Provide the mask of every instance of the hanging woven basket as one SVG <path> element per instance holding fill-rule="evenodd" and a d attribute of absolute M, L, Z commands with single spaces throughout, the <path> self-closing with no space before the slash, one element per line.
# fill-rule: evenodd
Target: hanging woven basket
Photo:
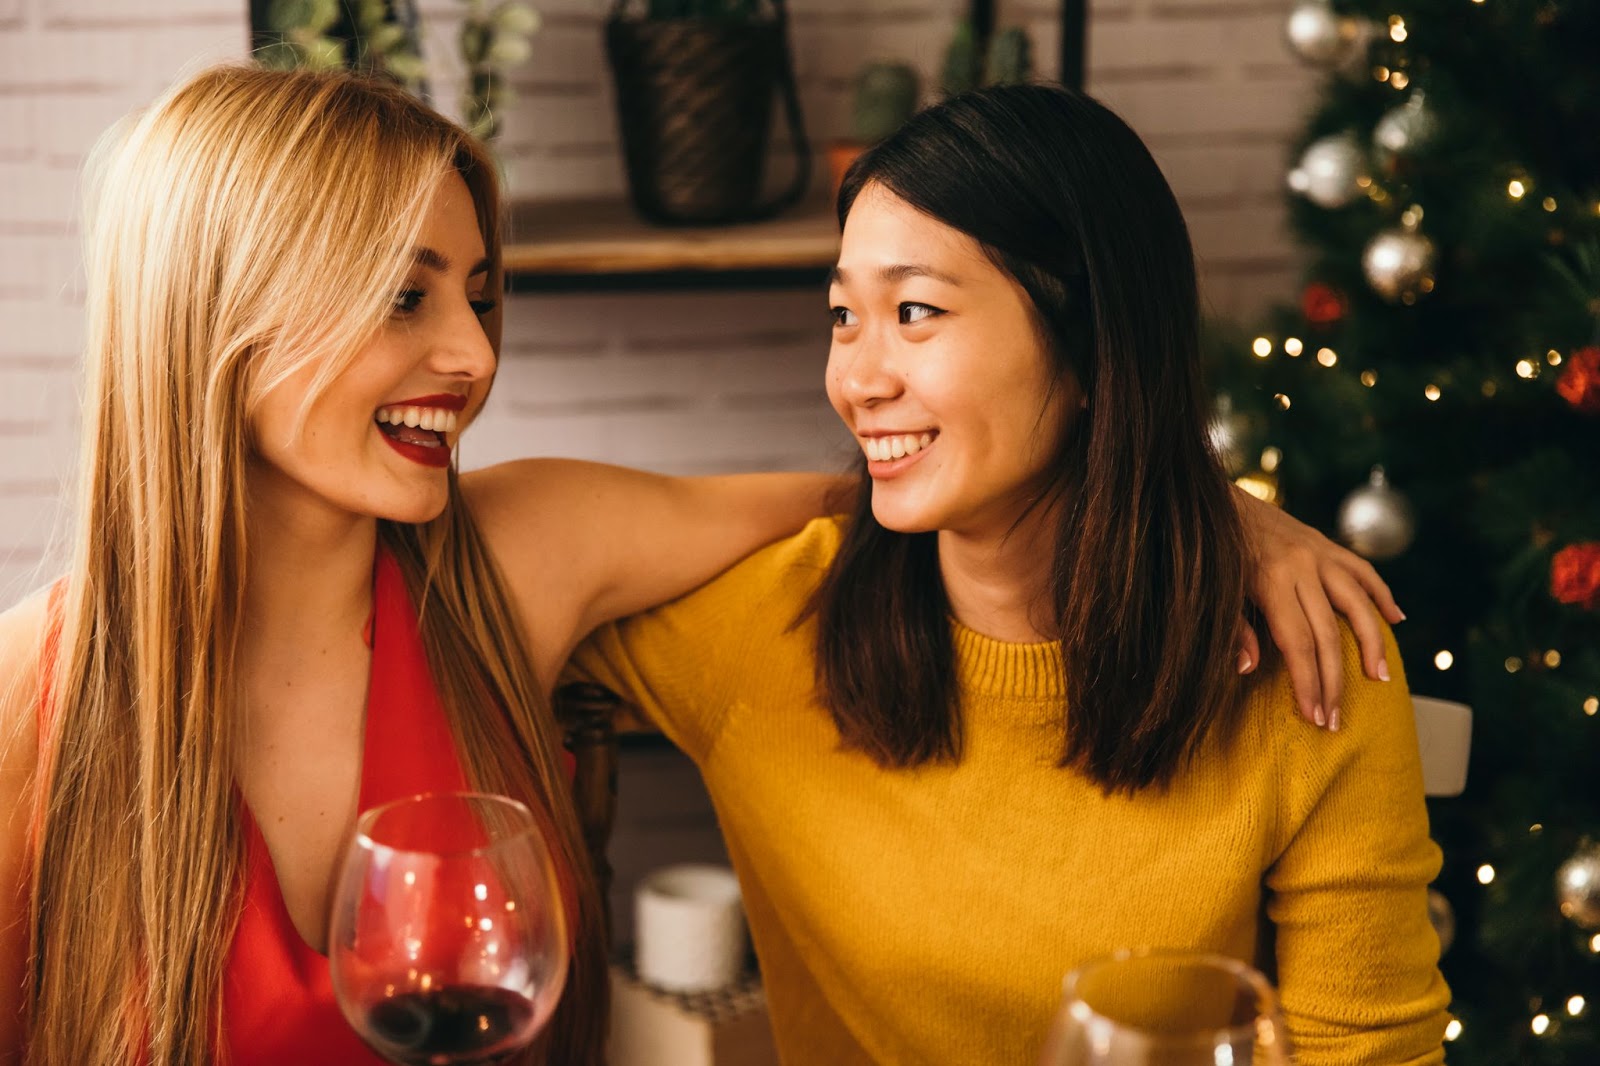
<path fill-rule="evenodd" d="M 798 201 L 805 193 L 810 177 L 810 155 L 794 80 L 783 0 L 772 0 L 773 17 L 755 20 L 630 18 L 625 14 L 626 0 L 620 0 L 605 26 L 607 53 L 614 80 L 620 132 L 631 196 L 638 213 L 660 224 L 721 224 L 770 218 Z M 761 199 L 774 95 L 781 94 L 794 150 L 795 172 L 784 190 L 766 202 Z"/>

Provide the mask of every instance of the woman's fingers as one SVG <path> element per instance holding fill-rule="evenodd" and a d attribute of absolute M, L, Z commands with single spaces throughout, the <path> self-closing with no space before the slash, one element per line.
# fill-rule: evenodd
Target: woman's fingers
<path fill-rule="evenodd" d="M 1329 729 L 1336 731 L 1339 727 L 1343 689 L 1343 652 L 1339 629 L 1325 584 L 1319 582 L 1314 585 L 1297 585 L 1297 596 L 1312 632 L 1319 680 L 1319 698 L 1315 716 L 1319 725 L 1326 724 Z"/>
<path fill-rule="evenodd" d="M 1358 576 L 1345 572 L 1329 574 L 1324 582 L 1330 601 L 1344 615 L 1356 637 L 1365 674 L 1372 680 L 1388 681 L 1391 675 L 1386 652 L 1383 630 L 1373 606 L 1378 602 L 1378 611 L 1383 609 L 1370 589 L 1360 584 Z"/>
<path fill-rule="evenodd" d="M 1241 614 L 1236 666 L 1239 674 L 1246 674 L 1253 672 L 1261 661 L 1259 638 L 1253 626 Z"/>

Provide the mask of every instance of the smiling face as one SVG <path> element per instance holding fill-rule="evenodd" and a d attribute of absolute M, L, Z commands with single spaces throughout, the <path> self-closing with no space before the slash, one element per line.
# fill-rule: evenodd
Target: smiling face
<path fill-rule="evenodd" d="M 481 319 L 493 309 L 484 246 L 471 193 L 461 176 L 453 171 L 441 179 L 424 222 L 410 268 L 388 318 L 345 369 L 314 397 L 310 394 L 317 367 L 308 364 L 262 397 L 251 423 L 255 451 L 250 469 L 252 508 L 279 521 L 314 512 L 377 517 L 411 523 L 428 521 L 440 514 L 447 500 L 447 469 L 454 443 L 485 400 L 497 361 Z"/>
<path fill-rule="evenodd" d="M 922 213 L 876 183 L 868 183 L 852 205 L 843 232 L 841 252 L 829 296 L 834 322 L 827 374 L 829 399 L 864 451 L 873 482 L 872 509 L 879 524 L 898 532 L 945 530 L 977 536 L 1004 535 L 1050 479 L 1048 466 L 1083 398 L 1074 379 L 1057 380 L 1027 292 L 992 262 L 973 238 Z"/>

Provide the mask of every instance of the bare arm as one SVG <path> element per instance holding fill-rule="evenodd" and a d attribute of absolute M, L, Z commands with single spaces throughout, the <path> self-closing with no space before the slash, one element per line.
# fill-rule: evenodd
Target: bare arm
<path fill-rule="evenodd" d="M 826 513 L 831 502 L 845 500 L 843 479 L 821 474 L 754 474 L 696 478 L 675 478 L 601 464 L 563 460 L 519 460 L 463 475 L 462 490 L 503 572 L 529 633 L 536 667 L 549 684 L 576 643 L 596 626 L 666 601 L 701 584 L 761 546 L 798 530 L 810 519 Z"/>
<path fill-rule="evenodd" d="M 1302 717 L 1338 730 L 1343 696 L 1342 650 L 1335 610 L 1344 615 L 1356 636 L 1366 677 L 1387 682 L 1390 669 L 1379 615 L 1392 625 L 1405 619 L 1387 586 L 1370 563 L 1273 506 L 1235 488 L 1234 495 L 1252 559 L 1247 594 L 1262 612 L 1272 638 L 1283 655 Z M 1257 635 L 1247 625 L 1240 660 L 1240 672 L 1253 671 L 1262 659 Z"/>
<path fill-rule="evenodd" d="M 36 716 L 39 647 L 46 619 L 46 597 L 41 594 L 0 615 L 0 1066 L 21 1062 L 22 1038 L 22 991 L 28 951 L 28 833 L 31 821 L 38 742 Z"/>

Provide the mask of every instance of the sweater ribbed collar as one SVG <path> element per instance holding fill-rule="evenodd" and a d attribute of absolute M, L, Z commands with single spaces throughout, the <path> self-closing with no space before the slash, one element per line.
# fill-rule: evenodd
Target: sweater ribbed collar
<path fill-rule="evenodd" d="M 1066 695 L 1060 642 L 1006 643 L 986 636 L 964 625 L 952 617 L 950 621 L 955 650 L 958 680 L 964 692 L 1008 699 L 1060 700 Z"/>

